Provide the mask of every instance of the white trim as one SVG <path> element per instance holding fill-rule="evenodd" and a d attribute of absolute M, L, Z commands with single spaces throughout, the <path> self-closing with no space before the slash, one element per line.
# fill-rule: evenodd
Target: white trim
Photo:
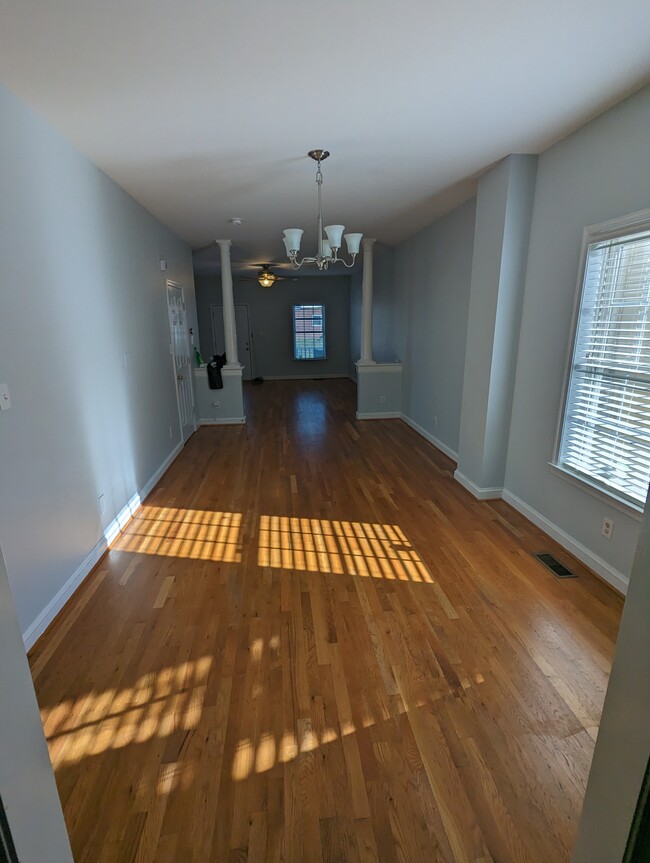
<path fill-rule="evenodd" d="M 577 338 L 577 331 L 585 280 L 589 245 L 624 235 L 635 230 L 642 231 L 650 226 L 650 208 L 630 214 L 612 219 L 602 223 L 586 226 L 583 230 L 577 279 L 564 370 L 560 402 L 560 410 L 556 427 L 552 457 L 549 463 L 554 467 L 558 468 L 562 435 L 566 416 L 570 383 Z"/>
<path fill-rule="evenodd" d="M 631 503 L 631 502 L 608 491 L 560 465 L 549 462 L 548 464 L 552 471 L 563 479 L 585 492 L 599 499 L 604 503 L 634 519 L 640 523 L 643 519 L 644 510 Z"/>
<path fill-rule="evenodd" d="M 592 570 L 602 579 L 622 594 L 626 595 L 629 579 L 628 578 L 544 516 L 508 490 L 504 488 L 502 498 L 543 531 Z"/>
<path fill-rule="evenodd" d="M 179 442 L 162 464 L 142 488 L 139 493 L 141 500 L 145 500 L 165 473 L 169 467 L 179 454 L 185 445 L 181 442 Z"/>
<path fill-rule="evenodd" d="M 80 565 L 52 599 L 22 634 L 25 650 L 29 651 L 51 623 L 108 549 L 108 543 L 103 536 Z"/>
<path fill-rule="evenodd" d="M 488 500 L 501 499 L 503 492 L 503 488 L 499 487 L 487 487 L 483 488 L 478 486 L 458 470 L 454 471 L 454 478 L 476 498 L 480 500 Z"/>
<path fill-rule="evenodd" d="M 244 366 L 237 367 L 231 366 L 223 366 L 220 371 L 222 376 L 229 377 L 242 377 Z M 207 377 L 207 366 L 202 366 L 193 368 L 195 376 L 200 377 Z"/>
<path fill-rule="evenodd" d="M 264 381 L 296 380 L 334 379 L 343 379 L 348 377 L 348 373 L 316 374 L 312 373 L 307 375 L 262 375 Z"/>
<path fill-rule="evenodd" d="M 379 363 L 367 364 L 359 361 L 356 364 L 357 373 L 364 374 L 391 373 L 402 373 L 403 369 L 403 364 L 398 362 L 392 363 Z"/>
<path fill-rule="evenodd" d="M 356 419 L 359 420 L 386 419 L 401 419 L 401 414 L 399 411 L 387 412 L 362 412 L 356 411 Z"/>
<path fill-rule="evenodd" d="M 22 634 L 24 644 L 27 651 L 35 644 L 109 548 L 112 540 L 117 536 L 140 507 L 142 502 L 150 493 L 183 448 L 182 441 L 174 448 L 170 454 L 138 493 L 136 493 L 104 531 L 104 535 L 84 559 L 79 566 L 45 607 L 37 616 Z"/>
<path fill-rule="evenodd" d="M 401 419 L 434 446 L 441 451 L 455 462 L 457 463 L 458 459 L 458 454 L 453 450 L 441 441 L 428 432 L 427 430 L 412 419 L 403 413 L 401 413 Z"/>
<path fill-rule="evenodd" d="M 198 420 L 200 426 L 230 425 L 241 424 L 246 424 L 246 416 L 240 417 L 216 418 L 202 418 Z"/>

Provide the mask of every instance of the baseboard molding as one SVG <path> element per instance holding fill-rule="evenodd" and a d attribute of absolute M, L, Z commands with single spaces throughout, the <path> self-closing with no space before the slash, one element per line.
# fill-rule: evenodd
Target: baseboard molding
<path fill-rule="evenodd" d="M 629 580 L 620 572 L 612 567 L 608 563 L 572 537 L 559 527 L 507 489 L 503 489 L 502 499 L 509 504 L 592 570 L 601 578 L 620 593 L 626 595 Z"/>
<path fill-rule="evenodd" d="M 393 419 L 397 419 L 401 418 L 401 414 L 399 411 L 391 412 L 362 412 L 356 411 L 356 420 Z"/>
<path fill-rule="evenodd" d="M 154 488 L 165 473 L 181 452 L 184 446 L 183 442 L 179 442 L 165 460 L 139 492 L 140 500 L 144 501 Z"/>
<path fill-rule="evenodd" d="M 427 430 L 412 419 L 403 413 L 401 413 L 400 416 L 402 420 L 430 443 L 454 461 L 457 462 L 458 458 L 458 454 L 430 433 Z"/>
<path fill-rule="evenodd" d="M 246 422 L 246 416 L 241 417 L 219 418 L 206 418 L 198 420 L 199 426 L 230 425 L 245 424 Z"/>
<path fill-rule="evenodd" d="M 337 373 L 335 374 L 319 374 L 297 375 L 275 376 L 277 375 L 264 375 L 263 380 L 267 381 L 298 380 L 334 379 L 344 379 L 348 377 L 348 373 Z"/>
<path fill-rule="evenodd" d="M 102 537 L 52 599 L 22 634 L 26 652 L 31 649 L 107 551 L 111 543 L 130 520 L 156 485 L 183 448 L 183 444 L 179 443 L 143 487 L 122 509 L 105 530 Z"/>
<path fill-rule="evenodd" d="M 73 574 L 36 618 L 22 634 L 25 650 L 29 651 L 51 623 L 108 549 L 108 543 L 103 536 Z"/>
<path fill-rule="evenodd" d="M 453 477 L 462 485 L 476 498 L 480 500 L 491 500 L 502 498 L 503 490 L 501 487 L 487 487 L 483 488 L 478 486 L 463 474 L 456 470 Z"/>

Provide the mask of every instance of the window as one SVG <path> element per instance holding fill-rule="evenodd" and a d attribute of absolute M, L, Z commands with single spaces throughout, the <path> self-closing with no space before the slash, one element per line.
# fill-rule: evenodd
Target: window
<path fill-rule="evenodd" d="M 312 304 L 310 305 L 293 305 L 293 328 L 294 358 L 298 360 L 326 359 L 325 322 L 325 307 L 321 304 Z"/>
<path fill-rule="evenodd" d="M 632 216 L 615 234 L 613 223 L 586 231 L 585 239 L 584 271 L 573 353 L 557 461 L 558 466 L 636 507 L 643 507 L 650 478 L 650 213 L 644 213 L 645 222 Z"/>

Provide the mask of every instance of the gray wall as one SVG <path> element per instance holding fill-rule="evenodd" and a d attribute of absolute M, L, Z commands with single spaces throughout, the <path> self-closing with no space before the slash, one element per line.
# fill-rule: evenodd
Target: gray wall
<path fill-rule="evenodd" d="M 242 281 L 234 278 L 234 302 L 247 304 L 249 308 L 249 321 L 253 335 L 253 376 L 272 377 L 319 377 L 327 375 L 347 376 L 349 372 L 349 319 L 350 313 L 349 276 L 331 276 L 300 277 L 297 282 L 283 281 L 268 289 L 263 288 L 255 281 Z M 327 359 L 322 361 L 298 361 L 293 359 L 292 305 L 302 303 L 324 303 L 326 308 L 326 339 Z M 205 360 L 214 352 L 210 311 L 210 304 L 221 304 L 221 276 L 196 274 L 196 293 L 201 351 Z"/>
<path fill-rule="evenodd" d="M 583 227 L 650 207 L 650 172 L 647 165 L 650 148 L 650 87 L 646 89 L 605 113 L 540 156 L 531 231 L 505 483 L 508 490 L 624 575 L 629 574 L 639 529 L 638 521 L 557 475 L 548 464 L 553 454 L 569 345 Z M 600 535 L 603 516 L 611 516 L 616 523 L 611 541 Z"/>
<path fill-rule="evenodd" d="M 535 184 L 536 156 L 510 155 L 481 177 L 478 187 L 463 385 L 458 457 L 458 472 L 477 487 L 485 489 L 503 489 L 506 462 L 527 253 Z"/>
<path fill-rule="evenodd" d="M 457 452 L 458 445 L 470 288 L 476 200 L 472 199 L 395 248 L 394 277 L 395 302 L 400 305 L 394 318 L 399 334 L 398 353 L 404 363 L 403 386 L 403 413 L 453 452 Z"/>
<path fill-rule="evenodd" d="M 7 578 L 3 557 L 0 549 L 0 689 L 3 695 L 0 699 L 0 791 L 20 863 L 72 863 L 72 856 L 57 790 L 51 766 L 29 668 Z"/>
<path fill-rule="evenodd" d="M 0 382 L 9 384 L 14 408 L 0 415 L 0 462 L 3 471 L 0 498 L 0 536 L 18 615 L 23 632 L 47 606 L 102 537 L 105 527 L 152 475 L 181 440 L 169 346 L 165 276 L 185 285 L 191 323 L 195 318 L 190 250 L 52 129 L 3 88 L 0 92 Z M 104 494 L 108 512 L 100 517 L 98 495 Z M 168 260 L 168 272 L 160 273 L 160 258 Z"/>
<path fill-rule="evenodd" d="M 618 636 L 617 645 L 586 793 L 573 863 L 617 863 L 622 860 L 650 752 L 650 502 L 646 502 L 645 525 L 640 538 Z"/>

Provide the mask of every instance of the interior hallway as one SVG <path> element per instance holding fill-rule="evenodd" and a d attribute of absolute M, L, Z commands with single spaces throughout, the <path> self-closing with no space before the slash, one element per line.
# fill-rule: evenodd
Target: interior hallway
<path fill-rule="evenodd" d="M 623 600 L 506 504 L 478 502 L 452 478 L 453 463 L 400 421 L 354 422 L 354 384 L 335 380 L 318 382 L 270 382 L 247 388 L 247 427 L 201 427 L 124 532 L 29 656 L 76 863 L 128 863 L 132 861 L 409 861 L 553 863 L 570 860 Z M 558 580 L 530 555 L 548 549 L 578 573 L 578 579 Z"/>

